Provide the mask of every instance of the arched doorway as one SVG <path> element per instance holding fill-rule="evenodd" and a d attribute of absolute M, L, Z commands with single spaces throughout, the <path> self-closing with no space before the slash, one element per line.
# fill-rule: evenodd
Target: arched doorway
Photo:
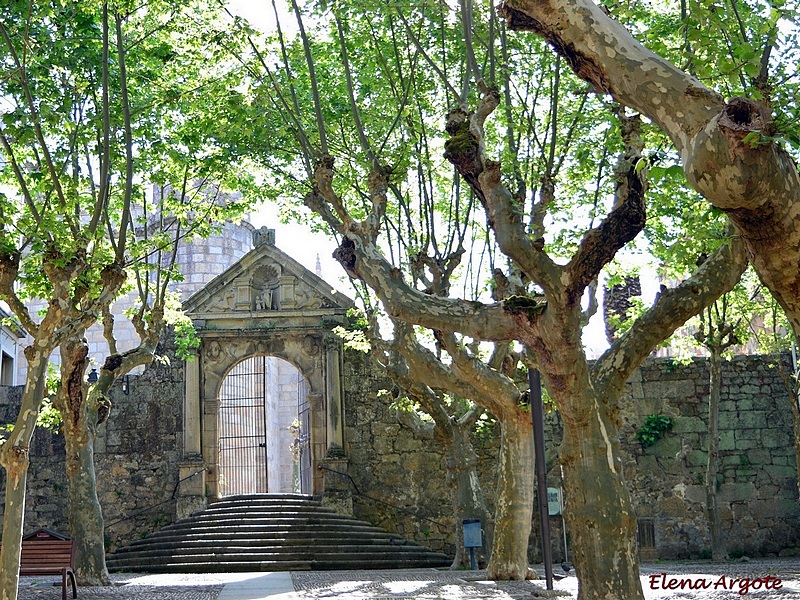
<path fill-rule="evenodd" d="M 344 324 L 352 301 L 274 246 L 274 231 L 260 230 L 254 234 L 254 248 L 183 303 L 185 313 L 190 317 L 201 341 L 196 357 L 185 364 L 185 390 L 183 422 L 183 456 L 179 466 L 179 496 L 176 512 L 183 517 L 204 507 L 209 500 L 236 493 L 275 492 L 298 489 L 292 477 L 292 483 L 270 483 L 276 464 L 295 465 L 291 438 L 271 452 L 268 446 L 273 437 L 262 423 L 269 423 L 267 395 L 253 392 L 266 387 L 248 379 L 267 376 L 256 366 L 239 365 L 242 361 L 280 359 L 290 364 L 295 381 L 301 381 L 293 396 L 291 417 L 277 428 L 286 431 L 295 419 L 307 421 L 301 425 L 300 472 L 299 485 L 300 492 L 323 497 L 333 490 L 335 477 L 326 478 L 325 474 L 346 471 L 342 382 L 342 341 L 330 331 L 334 326 Z M 220 446 L 221 435 L 230 439 L 253 436 L 248 445 L 242 439 L 240 460 L 228 460 L 236 445 Z M 221 393 L 224 379 L 240 370 L 247 375 L 228 379 L 225 393 Z M 227 425 L 244 428 L 229 435 L 219 430 Z M 303 395 L 296 392 L 305 388 L 308 413 L 303 412 Z M 236 476 L 233 466 L 248 474 Z M 245 457 L 244 446 L 249 446 L 249 456 Z"/>
<path fill-rule="evenodd" d="M 259 355 L 242 360 L 233 366 L 223 380 L 219 390 L 218 427 L 219 452 L 218 457 L 218 491 L 220 496 L 263 493 L 311 493 L 311 467 L 308 383 L 302 373 L 290 362 L 273 356 Z"/>

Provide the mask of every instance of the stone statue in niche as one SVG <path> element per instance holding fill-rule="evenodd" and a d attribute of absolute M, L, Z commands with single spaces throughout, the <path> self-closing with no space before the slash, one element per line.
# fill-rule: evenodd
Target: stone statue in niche
<path fill-rule="evenodd" d="M 280 310 L 280 271 L 278 266 L 274 264 L 270 264 L 258 268 L 251 279 L 250 284 L 253 311 L 263 311 Z"/>
<path fill-rule="evenodd" d="M 273 290 L 270 288 L 264 288 L 256 295 L 255 306 L 255 310 L 260 311 L 273 310 Z"/>

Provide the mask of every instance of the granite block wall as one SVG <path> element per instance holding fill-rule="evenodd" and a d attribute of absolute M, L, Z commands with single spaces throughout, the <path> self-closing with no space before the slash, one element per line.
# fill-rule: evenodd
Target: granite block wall
<path fill-rule="evenodd" d="M 684 559 L 710 556 L 710 540 L 705 522 L 703 481 L 706 465 L 707 398 L 709 377 L 706 359 L 696 359 L 687 364 L 656 358 L 646 361 L 628 383 L 620 402 L 620 439 L 627 480 L 640 522 L 640 547 L 643 559 Z M 731 556 L 800 555 L 800 516 L 790 391 L 785 380 L 792 367 L 788 357 L 740 356 L 724 364 L 720 433 L 720 470 L 718 478 L 718 498 L 722 507 L 723 525 Z M 349 359 L 345 378 L 360 382 L 348 389 L 347 438 L 349 442 L 350 472 L 362 491 L 367 490 L 373 498 L 355 497 L 355 511 L 363 517 L 422 539 L 437 550 L 452 551 L 454 524 L 449 509 L 449 489 L 441 450 L 433 440 L 421 437 L 398 423 L 392 403 L 396 394 L 387 378 L 377 378 L 364 359 Z M 481 459 L 480 476 L 488 502 L 493 503 L 499 428 L 495 427 L 474 440 Z M 557 455 L 561 432 L 559 414 L 554 411 L 546 415 L 548 487 L 562 487 Z M 651 447 L 644 450 L 635 435 L 650 413 L 672 417 L 673 429 Z M 563 522 L 559 515 L 550 517 L 552 551 L 557 561 L 565 556 Z M 535 515 L 529 553 L 532 561 L 540 560 L 538 525 Z M 391 504 L 414 510 L 417 516 L 395 510 Z"/>
<path fill-rule="evenodd" d="M 119 382 L 111 391 L 112 412 L 109 421 L 103 426 L 95 447 L 95 459 L 98 493 L 103 510 L 108 544 L 112 548 L 143 536 L 173 521 L 175 504 L 173 496 L 178 480 L 179 449 L 182 445 L 182 402 L 175 400 L 183 397 L 183 363 L 173 360 L 168 363 L 155 362 L 142 375 L 129 377 L 129 394 L 124 393 Z M 69 527 L 66 515 L 66 477 L 64 467 L 64 440 L 61 434 L 37 428 L 32 444 L 24 531 L 28 532 L 44 527 L 69 535 Z M 0 423 L 13 423 L 16 417 L 22 388 L 2 386 L 0 390 Z M 3 510 L 5 477 L 0 468 L 0 514 Z"/>
<path fill-rule="evenodd" d="M 787 377 L 792 372 L 789 357 L 738 356 L 723 365 L 717 493 L 729 552 L 734 556 L 796 555 L 800 549 L 800 518 L 791 398 Z M 668 360 L 647 361 L 632 377 L 622 404 L 622 436 L 627 452 L 626 474 L 640 520 L 653 529 L 656 551 L 649 553 L 658 558 L 694 558 L 707 556 L 710 542 L 705 521 L 705 473 L 707 462 L 707 401 L 709 390 L 707 360 L 696 359 L 687 365 L 678 365 Z M 632 439 L 647 414 L 662 414 L 673 418 L 674 428 L 650 448 L 644 449 Z"/>
<path fill-rule="evenodd" d="M 705 524 L 703 480 L 707 446 L 705 441 L 708 376 L 706 361 L 699 359 L 682 366 L 668 359 L 650 359 L 633 375 L 620 402 L 621 437 L 626 476 L 640 521 L 640 546 L 643 559 L 699 558 L 708 555 L 709 539 Z M 721 423 L 719 491 L 725 533 L 733 556 L 791 555 L 800 553 L 800 517 L 790 395 L 783 376 L 790 366 L 786 357 L 780 365 L 770 358 L 738 357 L 724 366 Z M 384 372 L 364 354 L 347 352 L 344 363 L 345 440 L 349 480 L 343 479 L 352 494 L 355 515 L 436 549 L 453 554 L 455 525 L 450 510 L 450 489 L 441 448 L 433 439 L 417 434 L 399 422 L 392 404 L 397 394 Z M 182 436 L 183 363 L 173 360 L 152 365 L 140 376 L 132 377 L 129 396 L 118 387 L 112 391 L 113 412 L 97 444 L 98 484 L 111 546 L 146 535 L 174 519 Z M 63 441 L 60 435 L 38 430 L 33 445 L 25 531 L 46 527 L 67 532 Z M 499 430 L 496 425 L 487 427 L 474 441 L 480 458 L 480 477 L 488 502 L 493 503 Z M 637 431 L 648 414 L 671 416 L 674 428 L 653 446 L 644 450 L 636 439 Z M 560 430 L 558 413 L 547 414 L 548 486 L 561 487 L 557 455 Z M 0 387 L 0 423 L 13 421 L 21 388 Z M 558 561 L 565 555 L 561 517 L 550 517 L 553 554 Z M 538 524 L 534 518 L 530 560 L 539 560 Z M 5 478 L 0 469 L 0 492 Z"/>

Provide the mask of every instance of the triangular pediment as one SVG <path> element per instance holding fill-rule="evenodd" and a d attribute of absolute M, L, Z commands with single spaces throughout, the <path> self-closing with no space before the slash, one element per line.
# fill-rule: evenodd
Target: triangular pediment
<path fill-rule="evenodd" d="M 184 302 L 184 311 L 193 319 L 258 318 L 273 319 L 294 314 L 312 312 L 342 314 L 353 305 L 353 300 L 334 290 L 332 286 L 271 243 L 262 242 L 252 250 Z"/>

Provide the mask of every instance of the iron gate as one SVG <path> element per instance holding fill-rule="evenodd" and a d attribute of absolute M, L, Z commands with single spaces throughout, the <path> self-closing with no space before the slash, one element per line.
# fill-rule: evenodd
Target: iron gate
<path fill-rule="evenodd" d="M 238 363 L 226 376 L 220 388 L 218 422 L 219 446 L 218 464 L 220 496 L 277 492 L 290 492 L 311 493 L 310 412 L 306 381 L 302 373 L 289 363 L 274 357 L 256 356 Z"/>
<path fill-rule="evenodd" d="M 266 400 L 268 369 L 267 356 L 256 356 L 238 363 L 224 379 L 220 392 L 219 417 L 219 457 L 220 495 L 267 493 L 269 460 L 267 445 L 267 404 Z"/>
<path fill-rule="evenodd" d="M 300 373 L 298 371 L 298 421 L 300 425 L 300 434 L 297 441 L 299 448 L 299 491 L 300 493 L 311 494 L 311 464 L 310 441 L 310 409 L 305 382 Z"/>

